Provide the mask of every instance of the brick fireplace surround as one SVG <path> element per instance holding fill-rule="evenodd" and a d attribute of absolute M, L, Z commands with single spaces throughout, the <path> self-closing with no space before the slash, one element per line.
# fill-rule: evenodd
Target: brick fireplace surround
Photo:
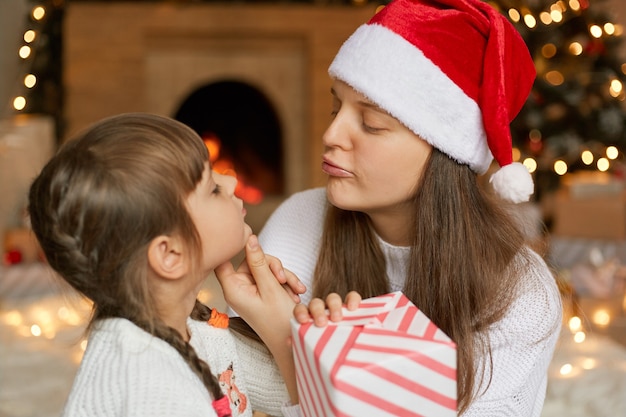
<path fill-rule="evenodd" d="M 122 112 L 143 111 L 172 116 L 183 100 L 196 88 L 225 79 L 236 79 L 256 87 L 273 103 L 282 125 L 286 178 L 285 185 L 286 195 L 324 182 L 319 166 L 322 135 L 329 121 L 331 101 L 327 68 L 340 45 L 358 25 L 366 21 L 375 12 L 373 4 L 363 7 L 285 4 L 141 2 L 111 2 L 67 2 L 64 32 L 64 67 L 66 131 L 68 136 L 103 117 Z M 271 211 L 277 202 L 256 210 Z"/>

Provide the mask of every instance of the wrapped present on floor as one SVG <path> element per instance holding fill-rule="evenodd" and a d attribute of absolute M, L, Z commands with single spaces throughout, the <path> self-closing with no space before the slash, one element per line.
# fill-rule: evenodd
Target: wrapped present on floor
<path fill-rule="evenodd" d="M 344 320 L 324 327 L 317 327 L 311 323 L 301 325 L 292 319 L 292 333 L 300 403 L 303 414 L 307 417 L 388 416 L 441 417 L 456 416 L 457 397 L 456 380 L 456 345 L 413 304 L 400 291 L 364 300 L 356 311 L 343 310 Z"/>

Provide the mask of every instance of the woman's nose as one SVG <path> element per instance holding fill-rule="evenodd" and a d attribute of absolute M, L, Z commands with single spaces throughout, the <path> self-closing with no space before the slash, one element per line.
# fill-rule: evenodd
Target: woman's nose
<path fill-rule="evenodd" d="M 323 145 L 326 147 L 338 147 L 345 148 L 347 145 L 347 131 L 345 121 L 345 116 L 340 112 L 335 115 L 335 116 L 327 128 L 322 137 Z"/>

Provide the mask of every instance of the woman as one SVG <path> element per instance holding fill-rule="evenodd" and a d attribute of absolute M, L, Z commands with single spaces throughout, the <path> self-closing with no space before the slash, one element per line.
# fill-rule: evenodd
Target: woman
<path fill-rule="evenodd" d="M 365 298 L 400 289 L 458 344 L 458 410 L 463 416 L 539 416 L 544 401 L 547 377 L 546 371 L 556 343 L 561 322 L 560 296 L 553 277 L 543 260 L 526 245 L 524 227 L 514 213 L 514 203 L 527 201 L 533 189 L 532 180 L 524 165 L 513 163 L 509 124 L 525 102 L 535 77 L 533 62 L 521 37 L 502 15 L 480 0 L 395 0 L 347 39 L 330 66 L 334 118 L 325 134 L 322 168 L 328 175 L 327 188 L 306 191 L 292 196 L 271 216 L 259 238 L 266 252 L 276 256 L 311 289 L 301 297 L 306 304 L 312 297 L 324 298 L 335 291 L 342 297 L 354 289 Z M 494 158 L 501 168 L 490 179 L 495 194 L 480 185 L 480 176 L 486 172 Z M 317 317 L 322 300 L 314 300 L 309 309 Z"/>

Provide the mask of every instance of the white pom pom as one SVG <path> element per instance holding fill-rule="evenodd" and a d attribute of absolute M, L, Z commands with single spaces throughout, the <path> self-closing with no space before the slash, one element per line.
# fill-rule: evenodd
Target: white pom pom
<path fill-rule="evenodd" d="M 512 163 L 501 168 L 490 177 L 490 182 L 497 193 L 504 199 L 516 203 L 528 201 L 534 190 L 534 184 L 530 173 L 526 167 L 520 163 Z"/>

